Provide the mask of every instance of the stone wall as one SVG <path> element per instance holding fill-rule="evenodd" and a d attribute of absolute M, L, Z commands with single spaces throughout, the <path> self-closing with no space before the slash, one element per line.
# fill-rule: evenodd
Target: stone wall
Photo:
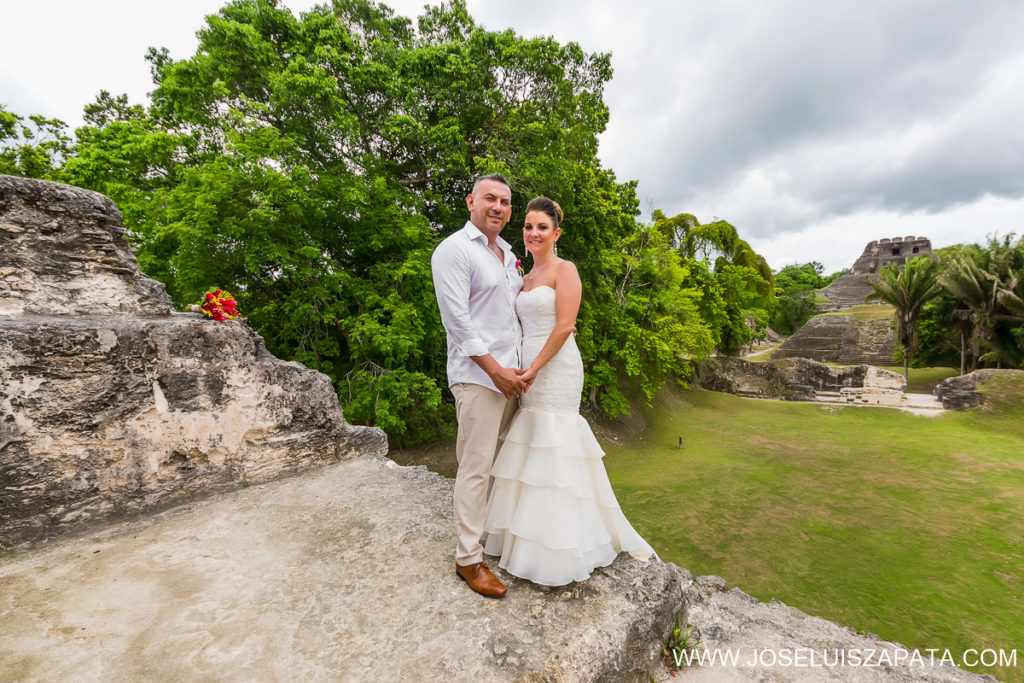
<path fill-rule="evenodd" d="M 835 367 L 802 358 L 775 359 L 765 362 L 752 362 L 730 357 L 713 357 L 701 364 L 694 379 L 696 385 L 706 390 L 717 391 L 748 397 L 790 400 L 814 400 L 819 393 L 839 393 L 844 389 L 866 387 L 881 390 L 902 390 L 905 384 L 901 375 L 893 372 L 864 365 L 849 367 Z"/>
<path fill-rule="evenodd" d="M 19 314 L 58 315 L 168 315 L 172 311 L 171 302 L 162 285 L 142 274 L 126 239 L 120 214 L 110 199 L 100 194 L 65 185 L 0 175 L 0 316 Z"/>
<path fill-rule="evenodd" d="M 191 496 L 271 478 L 362 453 L 386 453 L 387 445 L 383 431 L 346 424 L 329 378 L 300 365 L 281 361 L 268 354 L 260 337 L 242 321 L 215 323 L 196 313 L 174 313 L 162 285 L 142 275 L 124 235 L 120 214 L 109 199 L 91 191 L 45 182 L 0 175 L 0 546 L 44 536 L 91 521 L 163 506 Z"/>

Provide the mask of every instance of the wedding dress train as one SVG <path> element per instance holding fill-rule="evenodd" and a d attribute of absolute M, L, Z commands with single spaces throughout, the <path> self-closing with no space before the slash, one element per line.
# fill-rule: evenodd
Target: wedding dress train
<path fill-rule="evenodd" d="M 573 335 L 569 337 L 556 355 L 540 370 L 532 387 L 520 398 L 520 408 L 507 432 L 492 469 L 494 481 L 486 509 L 484 553 L 500 557 L 498 565 L 511 574 L 544 585 L 556 586 L 587 579 L 594 568 L 609 565 L 622 550 L 643 561 L 654 555 L 653 549 L 630 525 L 619 507 L 603 465 L 603 452 L 586 420 L 578 413 L 583 383 L 583 366 Z M 537 356 L 555 325 L 555 289 L 543 286 L 519 294 L 516 305 L 523 329 L 523 363 L 525 368 Z"/>

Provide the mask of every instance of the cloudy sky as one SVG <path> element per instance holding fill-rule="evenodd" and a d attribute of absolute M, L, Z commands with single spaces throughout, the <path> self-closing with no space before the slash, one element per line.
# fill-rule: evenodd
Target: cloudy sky
<path fill-rule="evenodd" d="M 1024 233 L 1024 6 L 1016 0 L 955 1 L 687 0 L 519 0 L 515 3 L 469 0 L 470 13 L 485 27 L 578 42 L 588 52 L 611 52 L 615 74 L 605 93 L 611 120 L 601 140 L 601 160 L 622 179 L 637 179 L 643 208 L 729 220 L 775 267 L 818 259 L 831 271 L 849 266 L 870 239 L 924 234 L 938 247 L 959 242 L 983 241 L 988 234 Z M 148 46 L 168 47 L 173 57 L 183 58 L 195 51 L 195 32 L 222 3 L 215 0 L 178 0 L 174 4 L 147 0 L 0 1 L 0 102 L 18 114 L 41 113 L 79 125 L 82 108 L 103 88 L 141 103 L 152 86 L 144 55 Z M 388 4 L 407 17 L 419 14 L 424 0 L 394 0 Z M 310 8 L 316 0 L 283 0 L 296 13 Z"/>

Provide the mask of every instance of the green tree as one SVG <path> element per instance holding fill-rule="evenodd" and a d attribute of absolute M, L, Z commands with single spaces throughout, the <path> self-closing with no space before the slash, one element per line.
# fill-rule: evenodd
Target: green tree
<path fill-rule="evenodd" d="M 827 285 L 829 281 L 821 275 L 824 266 L 818 262 L 811 262 L 801 265 L 792 265 L 784 267 L 774 274 L 774 280 L 776 301 L 770 323 L 771 328 L 784 335 L 790 335 L 816 314 L 815 291 Z"/>
<path fill-rule="evenodd" d="M 681 214 L 668 219 L 659 209 L 652 213 L 655 227 L 669 238 L 685 262 L 705 264 L 703 268 L 694 268 L 691 272 L 699 279 L 704 298 L 701 309 L 712 326 L 716 346 L 722 353 L 730 355 L 738 353 L 744 346 L 761 337 L 767 328 L 774 305 L 773 274 L 765 259 L 755 252 L 739 235 L 735 227 L 722 219 L 703 225 L 691 214 Z"/>
<path fill-rule="evenodd" d="M 66 179 L 60 169 L 70 152 L 73 140 L 65 131 L 67 127 L 63 121 L 38 115 L 22 116 L 9 111 L 4 105 L 0 103 L 0 173 L 25 177 L 59 181 Z"/>
<path fill-rule="evenodd" d="M 911 363 L 911 367 L 954 366 L 960 365 L 960 374 L 964 373 L 966 368 L 968 343 L 971 334 L 970 319 L 963 315 L 956 299 L 944 288 L 928 303 L 923 307 L 919 320 L 918 335 L 919 339 L 918 350 Z M 947 264 L 940 260 L 940 283 L 944 268 Z"/>
<path fill-rule="evenodd" d="M 941 277 L 941 283 L 956 300 L 962 330 L 968 333 L 971 353 L 971 370 L 975 369 L 979 363 L 1014 367 L 1024 365 L 1024 348 L 1021 344 L 1021 319 L 1017 305 L 1021 275 L 1024 270 L 1024 249 L 1019 241 L 1015 246 L 1010 235 L 1000 240 L 993 236 L 985 246 L 971 245 L 957 249 L 950 259 Z"/>
<path fill-rule="evenodd" d="M 148 54 L 156 86 L 147 108 L 103 92 L 88 110 L 75 155 L 65 166 L 76 183 L 110 194 L 122 209 L 145 271 L 166 283 L 175 301 L 184 306 L 213 284 L 230 289 L 273 353 L 320 369 L 332 376 L 350 420 L 383 426 L 397 445 L 434 439 L 448 430 L 454 414 L 445 393 L 445 342 L 430 282 L 429 255 L 439 240 L 465 222 L 465 197 L 476 174 L 500 170 L 512 180 L 518 216 L 533 194 L 558 197 L 567 213 L 563 250 L 579 267 L 595 328 L 613 318 L 615 273 L 606 269 L 605 252 L 620 248 L 637 228 L 635 183 L 621 183 L 597 161 L 597 137 L 608 121 L 602 91 L 611 74 L 609 55 L 589 55 L 576 45 L 478 28 L 460 0 L 428 9 L 417 25 L 370 0 L 338 0 L 296 17 L 272 0 L 235 0 L 205 21 L 194 56 L 177 61 L 160 49 Z M 626 364 L 595 343 L 587 360 L 591 367 L 611 366 L 650 387 L 661 367 L 680 368 L 679 362 Z M 625 317 L 633 326 L 647 325 L 674 305 L 658 300 L 645 314 Z M 598 393 L 618 391 L 618 383 L 597 373 L 591 383 Z M 515 246 L 522 243 L 516 226 L 506 231 Z"/>
<path fill-rule="evenodd" d="M 605 252 L 600 268 L 612 286 L 598 290 L 583 302 L 578 338 L 581 350 L 591 360 L 586 370 L 591 402 L 599 404 L 611 417 L 628 411 L 628 401 L 620 386 L 620 378 L 638 388 L 649 402 L 668 376 L 685 377 L 691 372 L 693 362 L 708 357 L 714 345 L 713 334 L 699 312 L 700 291 L 687 285 L 689 270 L 664 234 L 653 226 L 643 226 L 621 240 L 617 248 Z"/>
<path fill-rule="evenodd" d="M 867 297 L 867 301 L 881 300 L 894 306 L 896 310 L 896 336 L 903 349 L 903 362 L 905 379 L 909 379 L 908 365 L 916 351 L 918 340 L 918 319 L 924 305 L 938 294 L 940 287 L 938 280 L 938 262 L 929 255 L 921 255 L 906 261 L 902 269 L 895 264 L 890 264 L 882 268 L 878 273 L 878 279 L 873 281 L 874 291 Z"/>

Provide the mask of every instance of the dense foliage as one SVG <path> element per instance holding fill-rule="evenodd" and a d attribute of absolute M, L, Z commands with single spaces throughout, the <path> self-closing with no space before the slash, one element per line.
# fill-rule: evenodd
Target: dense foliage
<path fill-rule="evenodd" d="M 979 367 L 1024 368 L 1024 238 L 1014 243 L 1012 234 L 1000 239 L 992 236 L 985 245 L 958 245 L 939 250 L 939 281 L 943 289 L 923 310 L 921 316 L 921 352 L 917 363 L 959 365 L 962 373 Z"/>
<path fill-rule="evenodd" d="M 668 219 L 659 209 L 653 212 L 654 227 L 670 240 L 688 274 L 687 284 L 699 291 L 698 310 L 711 329 L 718 349 L 724 354 L 735 355 L 745 346 L 764 337 L 774 305 L 773 274 L 766 261 L 741 239 L 735 227 L 721 219 L 703 225 L 692 214 L 680 214 Z"/>
<path fill-rule="evenodd" d="M 474 23 L 462 0 L 427 9 L 416 25 L 372 0 L 335 0 L 296 17 L 273 0 L 236 0 L 206 19 L 195 55 L 179 61 L 154 48 L 148 56 L 156 88 L 145 107 L 104 92 L 85 109 L 85 125 L 68 139 L 61 122 L 0 111 L 0 171 L 68 182 L 108 194 L 121 209 L 144 271 L 165 283 L 176 303 L 184 307 L 213 286 L 230 289 L 273 353 L 323 371 L 334 380 L 349 420 L 382 426 L 397 445 L 432 440 L 451 431 L 453 410 L 445 391 L 445 341 L 431 286 L 429 258 L 434 246 L 468 218 L 464 201 L 475 175 L 501 171 L 513 182 L 513 221 L 503 235 L 523 254 L 518 225 L 526 201 L 541 193 L 557 198 L 567 215 L 559 254 L 577 263 L 585 287 L 577 337 L 587 365 L 587 394 L 611 416 L 626 411 L 630 386 L 650 398 L 667 377 L 680 377 L 716 347 L 732 354 L 765 329 L 772 306 L 771 271 L 725 221 L 702 225 L 656 215 L 654 225 L 641 225 L 634 182 L 621 183 L 597 159 L 598 137 L 609 119 L 602 92 L 611 75 L 609 54 L 586 54 L 578 45 L 485 30 Z"/>
<path fill-rule="evenodd" d="M 775 273 L 774 278 L 776 302 L 770 323 L 772 329 L 783 335 L 791 335 L 817 313 L 817 298 L 816 291 L 827 286 L 843 273 L 838 273 L 828 276 L 822 276 L 824 265 L 816 261 L 798 265 L 786 266 Z"/>
<path fill-rule="evenodd" d="M 65 131 L 67 125 L 57 119 L 48 119 L 40 115 L 24 117 L 10 111 L 0 102 L 0 174 L 16 175 L 24 177 L 57 180 L 63 180 L 60 168 L 72 145 L 72 141 Z"/>

